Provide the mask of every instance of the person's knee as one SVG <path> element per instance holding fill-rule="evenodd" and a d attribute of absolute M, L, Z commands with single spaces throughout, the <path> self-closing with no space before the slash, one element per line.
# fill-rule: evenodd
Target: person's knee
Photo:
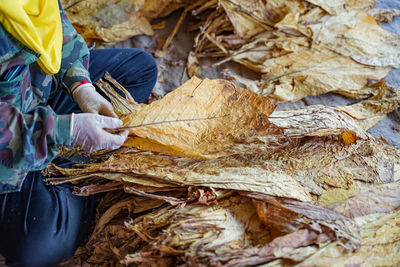
<path fill-rule="evenodd" d="M 14 266 L 52 266 L 63 260 L 72 256 L 78 246 L 84 238 L 92 218 L 92 214 L 94 211 L 94 202 L 92 198 L 86 198 L 74 196 L 68 186 L 54 186 L 48 187 L 43 184 L 42 177 L 39 172 L 32 172 L 24 183 L 20 193 L 15 193 L 4 196 L 1 202 L 3 209 L 0 218 L 0 253 L 4 255 L 9 265 Z"/>
<path fill-rule="evenodd" d="M 133 97 L 137 102 L 142 103 L 146 101 L 150 95 L 156 82 L 157 78 L 157 65 L 155 60 L 150 54 L 145 51 L 137 49 L 133 49 L 129 50 L 131 55 L 127 63 L 129 63 L 124 65 L 123 70 L 124 76 L 121 80 L 122 85 L 130 92 Z"/>
<path fill-rule="evenodd" d="M 46 236 L 40 236 L 34 237 L 30 236 L 20 239 L 16 242 L 9 242 L 7 245 L 8 247 L 6 252 L 3 252 L 7 260 L 7 264 L 14 266 L 53 266 L 62 261 L 74 255 L 74 253 L 77 245 L 69 241 L 65 241 L 59 236 L 52 236 L 50 233 Z"/>
<path fill-rule="evenodd" d="M 135 50 L 140 52 L 135 56 L 135 64 L 140 64 L 141 66 L 141 76 L 142 80 L 144 79 L 150 82 L 155 82 L 157 78 L 157 72 L 158 72 L 157 68 L 157 64 L 155 60 L 152 55 L 143 50 Z"/>

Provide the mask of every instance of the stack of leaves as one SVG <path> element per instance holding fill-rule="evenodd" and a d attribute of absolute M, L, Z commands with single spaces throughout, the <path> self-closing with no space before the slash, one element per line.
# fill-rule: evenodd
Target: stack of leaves
<path fill-rule="evenodd" d="M 367 80 L 379 80 L 384 78 L 392 68 L 400 68 L 400 36 L 383 30 L 378 21 L 388 21 L 400 14 L 400 10 L 386 10 L 374 9 L 375 0 L 358 1 L 344 0 L 335 1 L 327 0 L 271 0 L 267 1 L 247 0 L 215 0 L 204 3 L 191 12 L 200 20 L 188 28 L 200 31 L 195 39 L 193 51 L 189 55 L 187 68 L 189 76 L 199 74 L 198 59 L 203 57 L 224 58 L 213 66 L 229 61 L 235 61 L 254 71 L 261 73 L 261 79 L 256 81 L 237 76 L 227 72 L 227 76 L 244 84 L 247 88 L 281 102 L 296 101 L 307 96 L 334 92 L 348 97 L 360 99 L 372 95 Z"/>
<path fill-rule="evenodd" d="M 93 41 L 104 42 L 115 42 L 122 41 L 135 35 L 145 34 L 150 35 L 154 33 L 150 22 L 154 19 L 166 16 L 177 9 L 188 5 L 192 1 L 184 0 L 165 0 L 161 1 L 153 0 L 115 0 L 111 1 L 103 0 L 61 0 L 62 6 L 71 22 L 79 33 L 83 36 L 87 43 L 92 43 Z"/>
<path fill-rule="evenodd" d="M 268 263 L 279 265 L 294 265 L 301 262 L 306 266 L 323 265 L 333 258 L 341 265 L 377 264 L 392 265 L 400 262 L 399 224 L 400 212 L 400 150 L 368 134 L 357 122 L 365 122 L 361 107 L 370 107 L 384 103 L 387 99 L 367 99 L 351 106 L 339 107 L 311 106 L 296 110 L 274 111 L 274 106 L 268 98 L 239 87 L 225 80 L 213 80 L 193 78 L 163 98 L 148 105 L 135 103 L 124 88 L 107 76 L 96 84 L 109 96 L 116 111 L 130 132 L 130 137 L 122 149 L 92 156 L 92 163 L 79 164 L 68 170 L 52 165 L 46 169 L 49 183 L 56 184 L 69 181 L 75 183 L 75 194 L 84 195 L 110 191 L 100 204 L 94 230 L 86 246 L 86 262 L 93 264 L 126 264 L 168 266 L 184 265 L 189 266 L 219 265 L 228 266 L 254 265 Z M 373 87 L 376 91 L 392 92 L 381 82 Z M 399 95 L 394 91 L 396 101 L 392 106 L 398 106 Z M 127 96 L 122 97 L 114 88 Z"/>

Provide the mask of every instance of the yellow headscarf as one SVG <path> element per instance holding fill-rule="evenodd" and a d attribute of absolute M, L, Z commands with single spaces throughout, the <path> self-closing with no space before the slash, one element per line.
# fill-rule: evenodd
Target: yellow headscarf
<path fill-rule="evenodd" d="M 33 51 L 41 54 L 38 63 L 42 70 L 47 74 L 54 74 L 58 72 L 60 68 L 62 55 L 61 53 L 63 40 L 61 20 L 59 11 L 58 0 L 0 0 L 0 22 L 9 33 L 24 45 Z"/>

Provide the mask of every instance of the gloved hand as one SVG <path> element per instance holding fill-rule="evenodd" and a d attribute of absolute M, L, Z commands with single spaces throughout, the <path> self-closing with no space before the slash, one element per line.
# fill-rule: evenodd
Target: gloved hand
<path fill-rule="evenodd" d="M 116 134 L 109 133 L 104 129 L 116 129 L 122 127 L 123 123 L 121 120 L 96 114 L 84 113 L 75 114 L 73 113 L 71 117 L 71 133 L 72 145 L 77 145 L 85 151 L 92 152 L 104 149 L 117 149 L 122 145 L 128 136 L 129 130 L 124 130 Z"/>
<path fill-rule="evenodd" d="M 79 86 L 73 90 L 72 94 L 74 99 L 78 104 L 82 111 L 86 113 L 94 113 L 112 117 L 118 118 L 114 111 L 112 106 L 110 102 L 108 101 L 96 91 L 95 87 L 90 83 L 84 83 Z"/>

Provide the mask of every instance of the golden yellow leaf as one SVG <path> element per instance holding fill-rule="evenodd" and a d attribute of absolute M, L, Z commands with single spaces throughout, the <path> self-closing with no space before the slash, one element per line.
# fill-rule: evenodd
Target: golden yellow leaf
<path fill-rule="evenodd" d="M 120 117 L 124 122 L 124 127 L 129 127 L 132 135 L 140 138 L 130 139 L 130 145 L 135 146 L 143 145 L 142 139 L 148 139 L 163 145 L 162 150 L 157 150 L 158 146 L 154 146 L 153 151 L 176 155 L 182 155 L 199 158 L 215 158 L 224 154 L 219 154 L 223 149 L 231 146 L 235 143 L 266 129 L 269 125 L 268 116 L 273 110 L 274 106 L 266 97 L 260 96 L 245 89 L 238 87 L 227 81 L 221 80 L 202 80 L 194 77 L 161 99 L 148 105 L 141 105 L 138 109 L 127 115 Z M 168 147 L 169 151 L 164 148 Z"/>

